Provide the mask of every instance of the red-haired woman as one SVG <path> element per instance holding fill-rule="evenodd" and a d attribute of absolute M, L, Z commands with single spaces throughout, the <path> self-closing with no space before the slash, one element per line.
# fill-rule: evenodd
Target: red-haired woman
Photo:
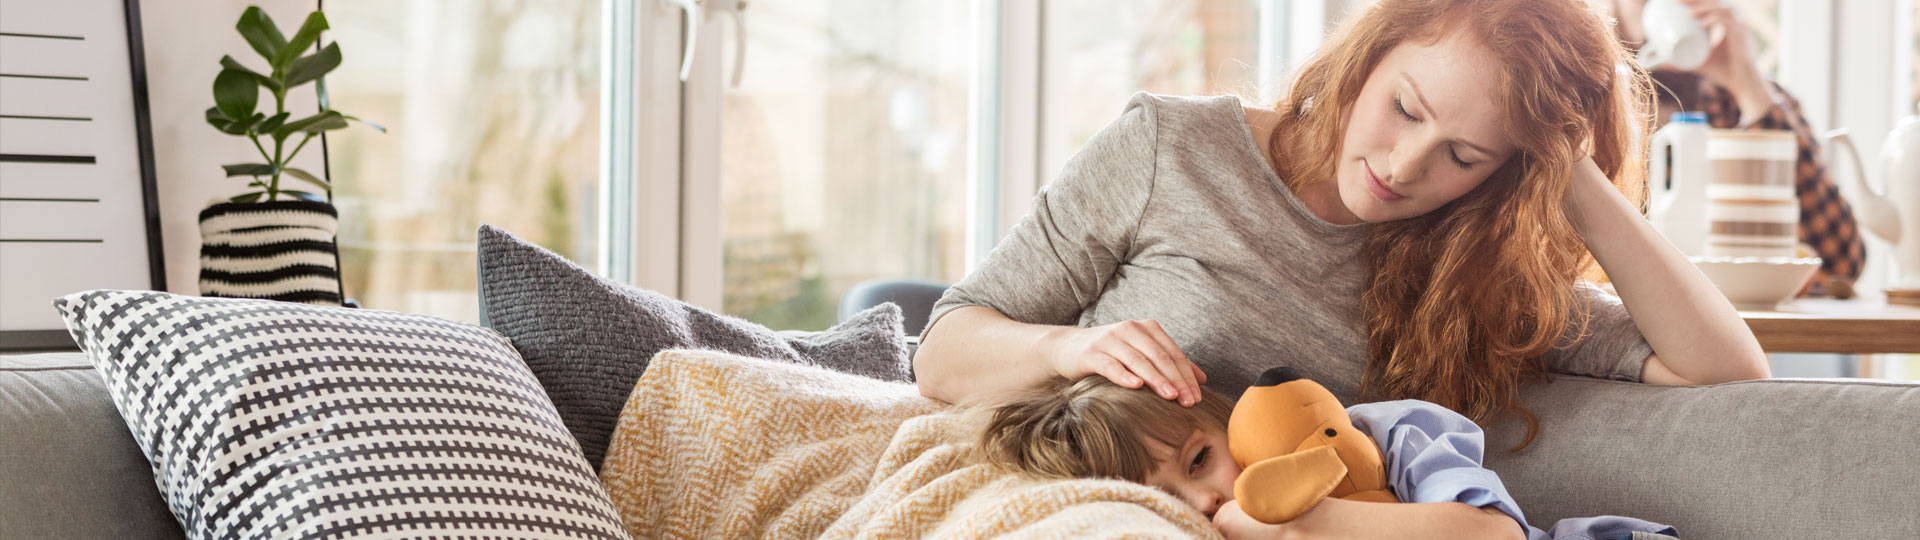
<path fill-rule="evenodd" d="M 1644 192 L 1643 140 L 1651 105 L 1647 77 L 1616 38 L 1601 8 L 1580 0 L 1381 0 L 1349 16 L 1272 109 L 1245 108 L 1233 97 L 1136 96 L 1119 119 L 1095 136 L 1035 200 L 1035 208 L 973 274 L 951 289 L 936 307 L 913 366 L 923 394 L 963 404 L 1004 389 L 1096 375 L 1191 405 L 1201 384 L 1235 396 L 1262 370 L 1286 363 L 1348 402 L 1422 398 L 1484 423 L 1499 413 L 1519 416 L 1533 433 L 1539 427 L 1516 399 L 1520 384 L 1557 372 L 1663 384 L 1706 384 L 1770 376 L 1763 351 L 1728 301 L 1637 212 Z M 1344 537 L 1505 537 L 1517 534 L 1511 518 L 1460 503 L 1385 505 L 1327 500 L 1294 524 L 1296 534 L 1317 531 Z M 1598 261 L 1620 294 L 1617 299 L 1580 280 Z"/>

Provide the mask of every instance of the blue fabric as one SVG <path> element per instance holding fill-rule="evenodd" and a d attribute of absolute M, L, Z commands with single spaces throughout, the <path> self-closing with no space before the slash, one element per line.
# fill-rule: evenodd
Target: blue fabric
<path fill-rule="evenodd" d="M 1529 525 L 1517 503 L 1507 491 L 1496 473 L 1483 467 L 1484 436 L 1480 428 L 1464 416 L 1432 403 L 1412 399 L 1357 405 L 1347 409 L 1356 427 L 1373 439 L 1382 451 L 1389 486 L 1403 503 L 1459 502 L 1478 507 L 1489 507 L 1510 515 L 1525 531 L 1529 540 L 1557 539 L 1578 540 L 1614 540 L 1638 531 L 1677 536 L 1672 527 L 1631 518 L 1614 516 L 1563 519 L 1546 532 Z"/>

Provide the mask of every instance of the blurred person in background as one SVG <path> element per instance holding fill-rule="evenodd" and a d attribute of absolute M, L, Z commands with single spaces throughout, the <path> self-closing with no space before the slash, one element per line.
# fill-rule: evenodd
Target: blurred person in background
<path fill-rule="evenodd" d="M 1850 299 L 1865 259 L 1864 243 L 1851 210 L 1830 177 L 1816 137 L 1796 99 L 1778 84 L 1767 79 L 1758 63 L 1749 30 L 1726 0 L 1679 0 L 1707 32 L 1712 46 L 1708 59 L 1696 69 L 1686 72 L 1670 66 L 1646 66 L 1655 80 L 1658 102 L 1657 125 L 1664 125 L 1675 111 L 1703 111 L 1714 129 L 1791 130 L 1799 145 L 1796 185 L 1801 212 L 1798 240 L 1824 261 L 1809 293 Z M 1619 36 L 1627 47 L 1636 50 L 1647 41 L 1642 15 L 1649 0 L 1610 0 Z"/>

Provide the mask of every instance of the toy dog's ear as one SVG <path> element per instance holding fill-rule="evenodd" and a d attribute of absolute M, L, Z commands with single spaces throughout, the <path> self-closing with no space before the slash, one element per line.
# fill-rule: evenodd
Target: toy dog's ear
<path fill-rule="evenodd" d="M 1276 386 L 1283 383 L 1303 378 L 1294 370 L 1288 367 L 1278 367 L 1264 371 L 1257 379 L 1253 386 L 1259 387 Z"/>
<path fill-rule="evenodd" d="M 1322 446 L 1260 461 L 1247 467 L 1235 482 L 1235 499 L 1249 516 L 1264 523 L 1273 524 L 1286 523 L 1307 512 L 1330 494 L 1347 474 L 1348 470 L 1333 447 Z"/>

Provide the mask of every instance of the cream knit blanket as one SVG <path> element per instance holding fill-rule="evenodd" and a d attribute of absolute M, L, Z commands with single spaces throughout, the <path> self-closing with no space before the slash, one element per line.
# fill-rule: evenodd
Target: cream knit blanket
<path fill-rule="evenodd" d="M 1174 498 L 1150 487 L 1116 480 L 1031 480 L 970 460 L 972 432 L 962 413 L 920 396 L 914 386 L 712 352 L 682 350 L 659 353 L 632 392 L 613 435 L 601 475 L 628 529 L 638 538 L 1218 538 L 1209 521 Z"/>

